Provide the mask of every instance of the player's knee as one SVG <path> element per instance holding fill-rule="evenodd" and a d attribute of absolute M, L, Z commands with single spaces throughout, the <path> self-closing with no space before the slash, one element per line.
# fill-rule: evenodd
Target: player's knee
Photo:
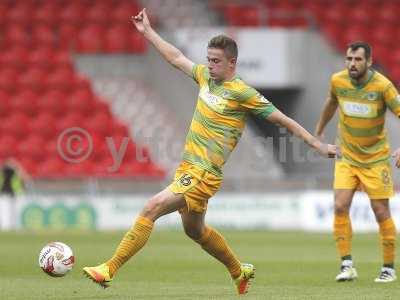
<path fill-rule="evenodd" d="M 184 227 L 185 234 L 192 239 L 196 241 L 197 240 L 201 239 L 201 236 L 202 238 L 204 232 L 203 228 L 191 227 Z"/>
<path fill-rule="evenodd" d="M 387 210 L 382 208 L 377 208 L 379 209 L 374 209 L 374 211 L 375 217 L 377 222 L 382 222 L 391 217 L 390 213 L 391 212 Z"/>
<path fill-rule="evenodd" d="M 338 215 L 344 215 L 349 213 L 349 206 L 343 203 L 335 203 L 334 210 L 335 210 L 335 214 Z"/>
<path fill-rule="evenodd" d="M 154 221 L 161 215 L 162 215 L 164 207 L 164 200 L 163 198 L 156 195 L 150 199 L 144 207 L 141 213 L 141 215 L 145 217 Z"/>

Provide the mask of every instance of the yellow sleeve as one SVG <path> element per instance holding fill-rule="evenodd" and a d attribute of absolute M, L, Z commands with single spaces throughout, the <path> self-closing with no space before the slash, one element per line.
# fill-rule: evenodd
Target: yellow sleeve
<path fill-rule="evenodd" d="M 262 118 L 267 118 L 270 114 L 276 110 L 275 106 L 262 95 L 259 92 L 252 88 L 249 88 L 241 94 L 242 101 L 241 105 L 248 111 Z"/>
<path fill-rule="evenodd" d="M 385 89 L 383 95 L 385 103 L 390 110 L 397 116 L 400 117 L 400 96 L 397 90 L 391 82 Z"/>
<path fill-rule="evenodd" d="M 208 70 L 206 66 L 204 65 L 198 64 L 194 64 L 193 68 L 192 69 L 192 76 L 195 81 L 200 85 L 201 85 L 206 81 L 208 80 Z"/>

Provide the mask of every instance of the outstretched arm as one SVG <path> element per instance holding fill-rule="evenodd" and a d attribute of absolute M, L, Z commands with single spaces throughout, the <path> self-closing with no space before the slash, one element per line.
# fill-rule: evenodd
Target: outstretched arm
<path fill-rule="evenodd" d="M 146 13 L 146 9 L 143 9 L 139 14 L 131 18 L 138 31 L 143 34 L 144 37 L 151 42 L 158 51 L 164 58 L 168 62 L 175 67 L 179 69 L 188 75 L 191 76 L 194 63 L 184 56 L 182 52 L 178 49 L 160 37 L 157 32 L 154 31 L 151 26 L 148 17 Z"/>
<path fill-rule="evenodd" d="M 335 145 L 325 144 L 316 138 L 305 129 L 301 125 L 278 110 L 276 110 L 270 114 L 267 118 L 268 121 L 288 129 L 290 133 L 303 140 L 310 146 L 316 150 L 320 155 L 330 157 L 336 157 L 337 148 Z"/>
<path fill-rule="evenodd" d="M 325 104 L 319 120 L 316 127 L 315 133 L 317 137 L 322 137 L 325 128 L 334 115 L 337 109 L 338 105 L 337 99 L 332 96 L 329 96 Z"/>

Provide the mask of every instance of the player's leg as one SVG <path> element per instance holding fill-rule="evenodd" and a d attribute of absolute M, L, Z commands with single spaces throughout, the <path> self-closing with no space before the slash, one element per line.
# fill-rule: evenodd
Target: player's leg
<path fill-rule="evenodd" d="M 355 190 L 341 189 L 335 190 L 334 209 L 334 234 L 337 250 L 341 258 L 341 269 L 339 273 L 336 278 L 337 281 L 349 281 L 354 279 L 358 276 L 353 264 L 351 253 L 352 231 L 352 227 L 349 212 Z"/>
<path fill-rule="evenodd" d="M 181 211 L 181 216 L 184 229 L 186 234 L 197 243 L 209 254 L 225 265 L 235 283 L 238 294 L 243 294 L 247 293 L 250 284 L 250 280 L 254 277 L 254 266 L 250 264 L 241 264 L 239 260 L 227 243 L 223 236 L 218 231 L 204 223 L 205 212 L 199 212 L 184 210 L 186 211 Z"/>
<path fill-rule="evenodd" d="M 396 280 L 396 276 L 394 267 L 395 253 L 396 231 L 395 225 L 391 216 L 390 210 L 389 203 L 388 199 L 371 199 L 371 206 L 374 212 L 376 219 L 378 223 L 382 249 L 383 251 L 383 266 L 380 275 L 374 280 L 377 282 L 390 282 Z"/>
<path fill-rule="evenodd" d="M 178 210 L 184 207 L 186 203 L 182 195 L 172 193 L 167 187 L 149 200 L 135 221 L 133 225 L 124 236 L 111 259 L 107 261 L 107 262 L 96 267 L 86 267 L 83 269 L 85 274 L 97 283 L 107 288 L 113 277 L 120 267 L 141 249 L 146 243 L 152 231 L 155 220 L 164 215 Z"/>
<path fill-rule="evenodd" d="M 360 176 L 363 185 L 369 196 L 372 209 L 379 227 L 381 241 L 381 245 L 383 250 L 383 266 L 378 277 L 374 280 L 377 282 L 390 282 L 395 280 L 396 276 L 394 268 L 396 230 L 395 225 L 391 217 L 389 202 L 389 198 L 394 195 L 390 164 L 382 164 L 366 169 L 362 169 Z"/>
<path fill-rule="evenodd" d="M 233 279 L 240 276 L 240 262 L 228 245 L 225 239 L 218 231 L 211 227 L 204 224 L 204 220 L 205 212 L 201 213 L 190 211 L 181 212 L 182 223 L 186 234 L 197 243 L 208 253 L 226 266 Z"/>
<path fill-rule="evenodd" d="M 340 272 L 336 277 L 336 281 L 347 281 L 352 280 L 357 277 L 357 272 L 353 266 L 353 262 L 351 254 L 352 230 L 351 222 L 349 213 L 354 193 L 359 184 L 359 180 L 356 175 L 352 166 L 344 162 L 339 161 L 335 163 L 334 194 L 334 236 L 336 243 L 337 250 L 341 258 L 341 265 Z"/>

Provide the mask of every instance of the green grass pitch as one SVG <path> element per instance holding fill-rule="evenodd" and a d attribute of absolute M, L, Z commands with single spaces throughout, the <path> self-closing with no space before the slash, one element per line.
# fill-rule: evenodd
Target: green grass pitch
<path fill-rule="evenodd" d="M 221 230 L 232 247 L 243 261 L 253 263 L 257 268 L 255 280 L 248 295 L 241 297 L 236 296 L 228 274 L 223 266 L 203 251 L 179 230 L 155 230 L 149 242 L 144 249 L 121 269 L 110 288 L 104 290 L 85 278 L 81 271 L 83 266 L 98 264 L 111 255 L 124 232 L 111 232 L 107 233 L 95 232 L 23 233 L 0 233 L 0 300 L 27 300 L 31 299 L 44 300 L 88 300 L 185 299 L 287 299 L 361 299 L 400 299 L 399 281 L 389 284 L 377 284 L 373 282 L 379 270 L 381 262 L 381 254 L 377 234 L 355 234 L 353 244 L 353 254 L 360 278 L 355 282 L 339 283 L 333 282 L 338 269 L 338 262 L 333 241 L 330 234 L 316 234 L 296 232 L 244 231 Z M 43 245 L 54 240 L 65 242 L 73 248 L 76 258 L 75 268 L 65 278 L 52 278 L 43 273 L 38 266 L 38 253 Z"/>

